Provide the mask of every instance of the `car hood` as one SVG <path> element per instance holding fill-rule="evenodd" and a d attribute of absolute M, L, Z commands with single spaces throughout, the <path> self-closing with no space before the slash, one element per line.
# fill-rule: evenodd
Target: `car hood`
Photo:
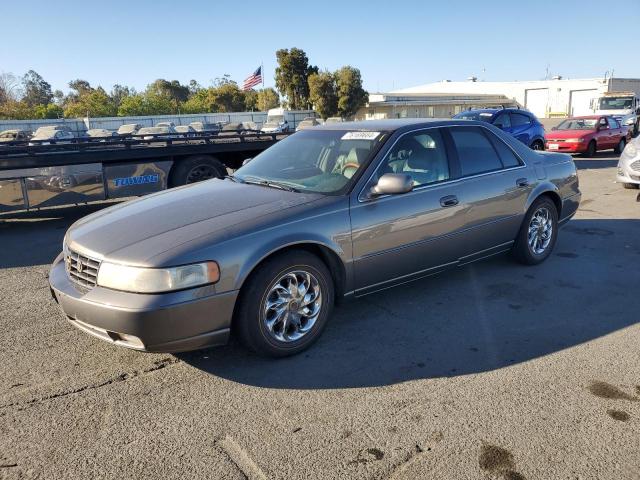
<path fill-rule="evenodd" d="M 72 225 L 65 237 L 65 245 L 71 249 L 97 259 L 142 266 L 156 266 L 152 259 L 167 251 L 200 237 L 207 236 L 214 243 L 239 224 L 244 222 L 250 230 L 252 224 L 263 222 L 266 216 L 320 199 L 323 195 L 290 192 L 261 186 L 235 183 L 229 180 L 216 179 L 162 192 L 109 208 L 85 217 Z"/>
<path fill-rule="evenodd" d="M 575 138 L 579 138 L 587 136 L 595 133 L 595 130 L 579 130 L 558 130 L 547 132 L 545 136 L 547 140 L 560 139 Z"/>

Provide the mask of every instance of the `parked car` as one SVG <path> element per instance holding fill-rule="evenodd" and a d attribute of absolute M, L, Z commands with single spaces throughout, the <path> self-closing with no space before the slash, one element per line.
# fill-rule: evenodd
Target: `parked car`
<path fill-rule="evenodd" d="M 218 134 L 218 136 L 231 136 L 240 135 L 248 133 L 252 129 L 248 128 L 245 122 L 231 122 L 233 123 L 228 123 L 222 126 L 221 130 Z M 255 123 L 253 126 L 255 127 Z"/>
<path fill-rule="evenodd" d="M 175 126 L 174 122 L 159 122 L 154 126 L 159 127 L 166 127 L 170 129 L 175 129 L 176 126 Z"/>
<path fill-rule="evenodd" d="M 543 126 L 534 114 L 526 110 L 515 108 L 488 108 L 484 109 L 467 110 L 456 115 L 452 118 L 459 119 L 478 120 L 490 123 L 516 138 L 526 145 L 535 150 L 544 150 L 545 142 L 545 131 Z"/>
<path fill-rule="evenodd" d="M 325 120 L 324 124 L 343 123 L 345 120 L 343 118 L 339 117 L 329 117 Z"/>
<path fill-rule="evenodd" d="M 197 133 L 195 129 L 192 126 L 188 125 L 181 125 L 175 127 L 176 132 L 185 135 L 188 137 L 196 136 L 194 135 Z"/>
<path fill-rule="evenodd" d="M 208 123 L 202 122 L 196 121 L 198 122 L 192 122 L 189 124 L 196 132 L 201 133 L 217 133 L 221 130 L 221 125 L 217 123 Z"/>
<path fill-rule="evenodd" d="M 137 134 L 137 133 L 142 127 L 142 125 L 135 123 L 131 124 L 125 124 L 119 127 L 116 133 L 120 136 L 129 136 Z"/>
<path fill-rule="evenodd" d="M 119 135 L 116 132 L 101 128 L 96 128 L 98 129 L 93 129 L 87 130 L 86 135 L 87 137 L 94 138 L 107 139 L 105 138 L 117 136 Z"/>
<path fill-rule="evenodd" d="M 301 121 L 299 122 L 296 128 L 296 131 L 304 130 L 304 129 L 320 125 L 320 122 L 314 117 L 306 117 Z"/>
<path fill-rule="evenodd" d="M 71 324 L 108 342 L 140 350 L 174 352 L 224 344 L 232 331 L 246 346 L 265 355 L 283 356 L 297 353 L 314 343 L 328 323 L 336 297 L 357 297 L 509 250 L 522 264 L 537 265 L 549 257 L 556 243 L 559 227 L 575 214 L 581 197 L 574 161 L 566 153 L 534 152 L 494 126 L 480 122 L 408 119 L 334 124 L 301 131 L 273 145 L 228 177 L 198 183 L 101 210 L 74 223 L 65 235 L 62 253 L 54 260 L 49 277 L 52 292 Z M 388 329 L 389 341 L 393 341 L 393 328 Z"/>
<path fill-rule="evenodd" d="M 167 139 L 180 138 L 180 136 L 174 134 L 177 133 L 174 127 L 163 125 L 165 126 L 143 127 L 137 132 L 136 137 L 144 140 L 161 139 Z"/>
<path fill-rule="evenodd" d="M 631 138 L 629 129 L 620 125 L 617 120 L 610 116 L 580 116 L 566 119 L 548 133 L 546 137 L 547 150 L 570 153 L 582 153 L 590 157 L 594 156 L 597 151 L 611 149 L 618 153 L 623 151 L 627 142 Z"/>
<path fill-rule="evenodd" d="M 616 181 L 623 184 L 624 188 L 631 189 L 636 189 L 640 187 L 640 137 L 636 137 L 628 142 L 621 155 L 618 164 Z"/>
<path fill-rule="evenodd" d="M 31 138 L 32 132 L 28 130 L 15 129 L 11 129 L 0 132 L 0 143 L 9 142 L 14 142 L 27 141 Z"/>
<path fill-rule="evenodd" d="M 60 129 L 55 127 L 51 128 L 47 127 L 39 127 L 29 141 L 29 146 L 38 145 L 63 144 L 71 143 L 75 136 L 68 128 Z"/>

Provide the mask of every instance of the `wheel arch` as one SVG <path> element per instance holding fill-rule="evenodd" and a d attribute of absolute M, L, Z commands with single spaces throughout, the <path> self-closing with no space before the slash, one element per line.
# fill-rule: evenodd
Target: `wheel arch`
<path fill-rule="evenodd" d="M 252 260 L 246 263 L 244 267 L 239 271 L 236 282 L 240 291 L 244 286 L 248 278 L 266 261 L 274 256 L 283 254 L 288 251 L 301 250 L 306 251 L 317 256 L 328 268 L 332 277 L 336 298 L 339 298 L 346 293 L 349 280 L 348 281 L 347 267 L 341 256 L 341 250 L 338 246 L 331 245 L 317 239 L 311 239 L 305 240 L 296 240 L 274 247 L 268 249 L 254 256 Z"/>
<path fill-rule="evenodd" d="M 561 217 L 562 210 L 562 199 L 560 195 L 556 186 L 550 183 L 543 183 L 533 190 L 528 199 L 526 204 L 525 213 L 529 210 L 532 204 L 539 198 L 545 196 L 551 199 L 554 203 L 556 207 L 559 220 L 562 216 Z"/>

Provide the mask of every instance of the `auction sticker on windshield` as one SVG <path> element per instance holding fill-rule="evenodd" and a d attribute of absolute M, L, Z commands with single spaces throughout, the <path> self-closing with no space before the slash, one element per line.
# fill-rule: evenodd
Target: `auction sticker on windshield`
<path fill-rule="evenodd" d="M 344 140 L 375 140 L 380 133 L 381 132 L 370 132 L 356 131 L 352 131 L 344 134 L 341 139 Z"/>

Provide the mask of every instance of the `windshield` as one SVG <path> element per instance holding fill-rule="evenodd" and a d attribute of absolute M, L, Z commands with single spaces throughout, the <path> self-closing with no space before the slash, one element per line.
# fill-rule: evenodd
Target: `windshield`
<path fill-rule="evenodd" d="M 599 110 L 619 110 L 628 109 L 632 108 L 632 98 L 628 97 L 606 97 L 600 99 Z"/>
<path fill-rule="evenodd" d="M 346 187 L 352 177 L 367 164 L 376 148 L 387 136 L 382 132 L 367 132 L 319 130 L 305 130 L 297 133 L 277 143 L 257 156 L 250 162 L 238 170 L 233 176 L 243 181 L 259 183 L 266 181 L 294 188 L 301 191 L 334 194 L 338 193 Z"/>
<path fill-rule="evenodd" d="M 136 130 L 137 125 L 133 124 L 135 125 L 125 125 L 121 126 L 118 130 L 119 133 L 130 133 Z"/>
<path fill-rule="evenodd" d="M 463 112 L 454 116 L 453 118 L 460 119 L 471 120 L 482 121 L 490 123 L 491 120 L 494 115 L 494 112 Z"/>
<path fill-rule="evenodd" d="M 565 120 L 559 124 L 556 128 L 556 130 L 595 130 L 596 126 L 598 120 L 594 118 L 589 118 L 585 119 L 569 119 Z"/>
<path fill-rule="evenodd" d="M 272 124 L 277 125 L 280 123 L 284 122 L 284 116 L 269 116 L 268 115 L 266 124 Z"/>

